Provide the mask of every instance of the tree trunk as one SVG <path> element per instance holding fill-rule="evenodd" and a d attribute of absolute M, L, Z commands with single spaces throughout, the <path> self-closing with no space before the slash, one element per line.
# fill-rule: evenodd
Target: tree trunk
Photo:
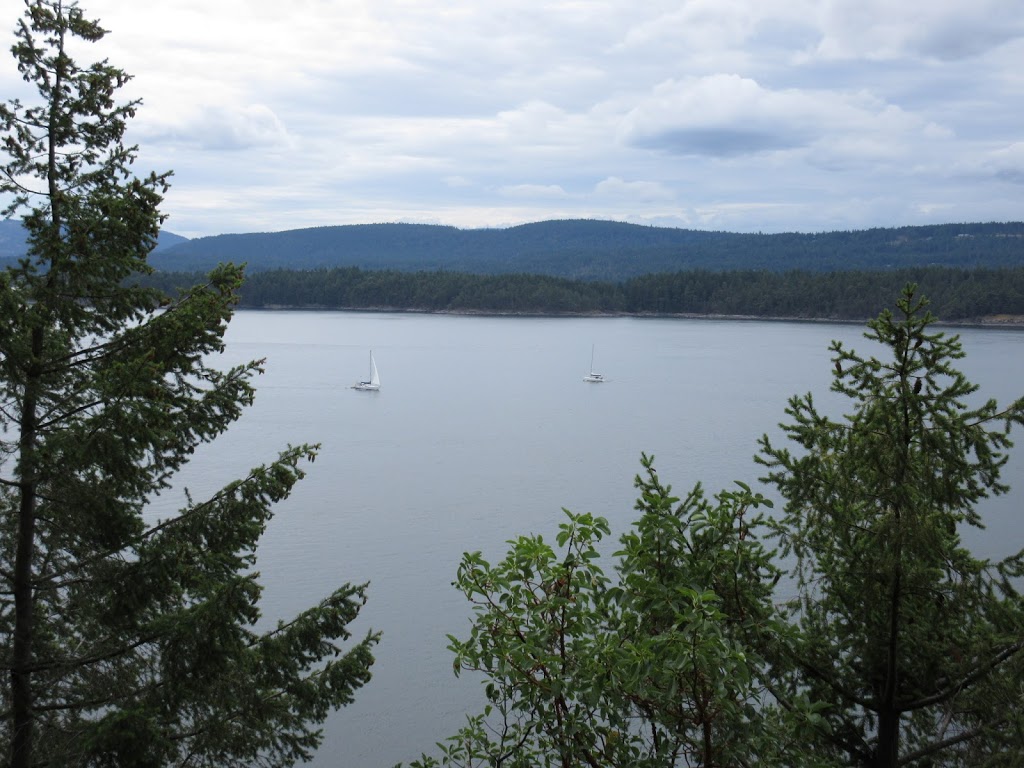
<path fill-rule="evenodd" d="M 878 742 L 874 757 L 872 768 L 896 768 L 898 763 L 900 726 L 900 714 L 894 710 L 888 709 L 879 713 L 878 734 Z"/>
<path fill-rule="evenodd" d="M 28 768 L 32 763 L 33 740 L 33 697 L 31 683 L 32 648 L 34 629 L 34 601 L 32 571 L 35 546 L 37 463 L 36 451 L 37 433 L 37 410 L 36 373 L 32 369 L 28 373 L 21 416 L 18 466 L 20 499 L 13 583 L 15 610 L 15 622 L 10 672 L 12 724 L 10 768 Z M 32 331 L 32 367 L 42 354 L 42 329 Z"/>

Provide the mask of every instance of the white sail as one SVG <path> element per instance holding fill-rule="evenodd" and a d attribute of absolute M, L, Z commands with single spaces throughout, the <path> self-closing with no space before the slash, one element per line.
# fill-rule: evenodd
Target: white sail
<path fill-rule="evenodd" d="M 370 356 L 371 370 L 371 375 L 370 384 L 375 387 L 379 388 L 380 384 L 380 380 L 378 370 L 371 350 Z"/>

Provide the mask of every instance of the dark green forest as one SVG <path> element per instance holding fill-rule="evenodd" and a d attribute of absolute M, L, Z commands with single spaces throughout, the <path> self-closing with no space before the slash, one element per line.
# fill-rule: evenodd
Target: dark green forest
<path fill-rule="evenodd" d="M 275 233 L 218 236 L 183 242 L 168 236 L 149 258 L 157 273 L 146 278 L 147 283 L 167 290 L 192 285 L 221 260 L 245 264 L 248 276 L 240 294 L 242 308 L 278 307 L 451 312 L 562 314 L 612 313 L 722 315 L 863 321 L 871 317 L 908 282 L 918 283 L 932 299 L 935 313 L 946 322 L 969 322 L 996 315 L 1024 315 L 1024 223 L 953 224 L 826 233 L 742 234 L 639 226 L 615 221 L 546 221 L 507 229 L 465 230 L 442 226 L 393 224 L 326 227 Z"/>
<path fill-rule="evenodd" d="M 619 281 L 646 274 L 699 269 L 718 271 L 748 270 L 787 271 L 885 270 L 930 266 L 945 266 L 966 268 L 1024 266 L 1024 223 L 959 224 L 823 233 L 744 234 L 641 226 L 611 221 L 548 221 L 502 229 L 461 230 L 452 227 L 404 224 L 361 225 L 307 229 L 265 234 L 225 235 L 195 240 L 158 250 L 151 261 L 156 268 L 169 271 L 208 270 L 220 261 L 246 262 L 250 273 L 272 269 L 306 269 L 342 267 L 413 272 L 442 270 L 478 274 L 540 274 L 584 280 Z"/>
<path fill-rule="evenodd" d="M 886 306 L 906 283 L 915 282 L 932 300 L 932 311 L 945 322 L 970 322 L 1001 315 L 1024 315 L 1024 268 L 1000 269 L 960 269 L 934 267 L 885 271 L 822 272 L 715 271 L 703 270 L 645 275 L 620 282 L 574 280 L 534 274 L 482 275 L 439 271 L 410 273 L 393 270 L 371 271 L 354 268 L 250 272 L 240 291 L 241 308 L 301 308 L 543 314 L 673 314 L 724 315 L 861 321 L 874 315 L 879 307 Z M 202 273 L 153 273 L 144 281 L 169 292 L 203 281 Z"/>
<path fill-rule="evenodd" d="M 370 224 L 312 228 L 270 233 L 229 234 L 188 240 L 163 230 L 149 261 L 157 270 L 175 272 L 207 272 L 221 262 L 246 263 L 249 274 L 276 269 L 306 270 L 351 267 L 375 271 L 427 272 L 442 271 L 484 275 L 535 274 L 583 280 L 618 282 L 647 274 L 695 270 L 724 271 L 881 271 L 939 266 L 968 269 L 1024 267 L 1024 222 L 951 224 L 815 233 L 746 234 L 645 226 L 612 221 L 562 220 L 537 222 L 504 229 L 463 230 L 445 226 L 409 224 Z M 25 252 L 24 234 L 16 220 L 0 222 L 0 262 L 15 260 Z"/>

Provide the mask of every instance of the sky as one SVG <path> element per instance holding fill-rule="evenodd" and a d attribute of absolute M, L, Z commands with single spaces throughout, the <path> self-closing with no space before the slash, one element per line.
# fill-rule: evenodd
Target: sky
<path fill-rule="evenodd" d="M 461 228 L 500 227 L 551 219 L 604 219 L 651 225 L 738 232 L 815 232 L 924 224 L 1024 220 L 1024 0 L 287 0 L 81 0 L 80 7 L 110 32 L 103 40 L 75 51 L 79 64 L 105 58 L 134 76 L 122 95 L 144 100 L 127 137 L 139 146 L 138 172 L 173 170 L 172 187 L 164 200 L 165 229 L 187 237 L 348 224 L 402 222 L 452 225 Z M 0 97 L 32 99 L 10 56 L 0 59 Z M 0 41 L 7 52 L 23 4 L 11 0 L 0 4 Z"/>

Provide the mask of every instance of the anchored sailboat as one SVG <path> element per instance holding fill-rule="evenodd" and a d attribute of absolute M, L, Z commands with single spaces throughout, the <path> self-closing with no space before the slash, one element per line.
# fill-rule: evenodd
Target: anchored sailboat
<path fill-rule="evenodd" d="M 380 380 L 376 364 L 371 349 L 370 354 L 370 377 L 368 381 L 362 381 L 358 382 L 352 386 L 353 389 L 365 391 L 378 391 L 380 388 Z"/>
<path fill-rule="evenodd" d="M 592 344 L 592 354 L 589 374 L 583 377 L 584 382 L 599 383 L 603 383 L 605 380 L 603 374 L 594 371 L 594 348 Z"/>

